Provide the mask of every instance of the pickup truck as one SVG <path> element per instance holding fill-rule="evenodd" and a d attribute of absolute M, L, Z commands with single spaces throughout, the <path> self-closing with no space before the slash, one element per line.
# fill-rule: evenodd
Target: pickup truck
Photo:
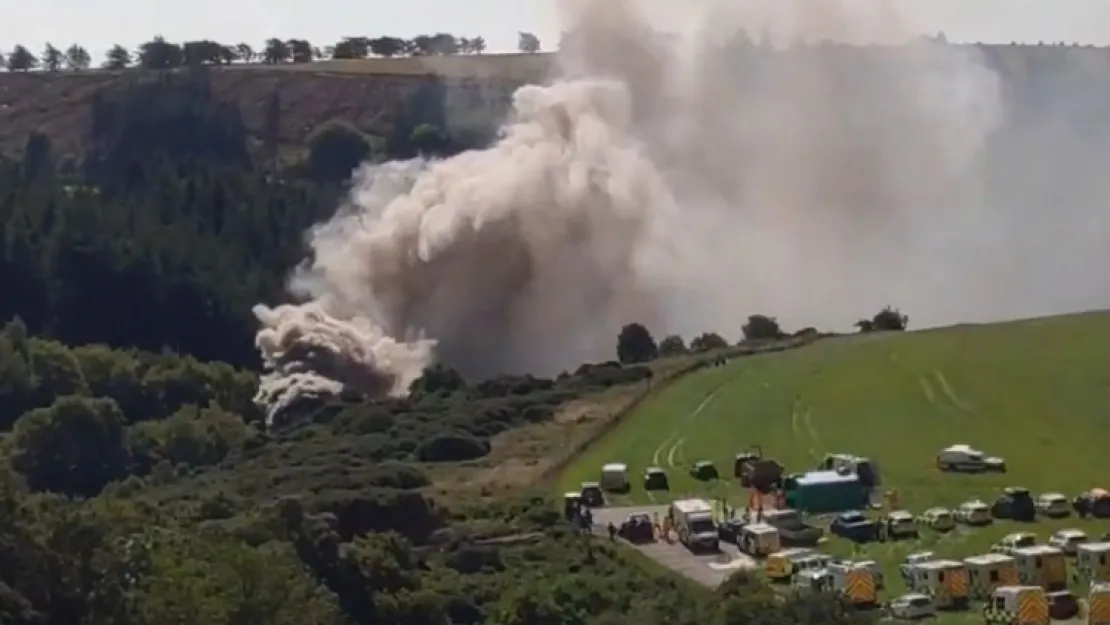
<path fill-rule="evenodd" d="M 786 508 L 769 511 L 763 514 L 763 522 L 775 527 L 779 532 L 782 544 L 786 546 L 801 546 L 806 547 L 816 545 L 824 535 L 824 530 L 804 523 L 800 511 Z"/>

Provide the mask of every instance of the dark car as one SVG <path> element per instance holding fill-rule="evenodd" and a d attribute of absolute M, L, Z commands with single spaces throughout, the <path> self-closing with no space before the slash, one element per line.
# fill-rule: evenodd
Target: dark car
<path fill-rule="evenodd" d="M 699 461 L 691 466 L 689 473 L 692 477 L 700 481 L 707 481 L 719 479 L 719 472 L 713 463 L 709 461 Z"/>
<path fill-rule="evenodd" d="M 645 491 L 669 490 L 669 482 L 667 474 L 665 470 L 659 467 L 649 467 L 644 471 L 643 487 Z"/>
<path fill-rule="evenodd" d="M 583 505 L 593 508 L 604 506 L 605 501 L 603 493 L 599 483 L 595 482 L 583 482 L 581 485 L 581 501 Z"/>
<path fill-rule="evenodd" d="M 1094 489 L 1083 493 L 1073 499 L 1072 504 L 1073 510 L 1081 517 L 1091 516 L 1095 518 L 1110 518 L 1110 495 L 1105 490 L 1099 489 Z"/>
<path fill-rule="evenodd" d="M 721 541 L 733 544 L 737 544 L 743 528 L 748 524 L 742 519 L 735 518 L 726 520 L 718 525 L 718 534 Z"/>
<path fill-rule="evenodd" d="M 830 524 L 829 533 L 856 542 L 870 542 L 878 539 L 878 524 L 859 511 L 843 512 L 836 516 Z"/>
<path fill-rule="evenodd" d="M 1047 593 L 1047 598 L 1049 602 L 1049 610 L 1051 618 L 1058 621 L 1069 620 L 1077 617 L 1080 611 L 1080 607 L 1077 598 L 1070 591 L 1059 591 Z"/>
<path fill-rule="evenodd" d="M 1036 505 L 1028 489 L 1021 487 L 1007 487 L 994 503 L 991 508 L 991 514 L 994 518 L 1028 522 L 1035 521 L 1037 514 Z"/>
<path fill-rule="evenodd" d="M 634 513 L 629 515 L 619 528 L 618 533 L 621 537 L 632 543 L 644 543 L 655 541 L 653 523 L 651 517 L 644 513 Z"/>

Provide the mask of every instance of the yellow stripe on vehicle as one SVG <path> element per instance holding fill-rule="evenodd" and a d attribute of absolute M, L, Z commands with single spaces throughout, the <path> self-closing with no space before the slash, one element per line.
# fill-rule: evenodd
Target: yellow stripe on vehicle
<path fill-rule="evenodd" d="M 950 570 L 946 572 L 946 580 L 945 584 L 947 592 L 956 598 L 964 598 L 968 596 L 968 579 L 967 572 L 962 570 Z"/>
<path fill-rule="evenodd" d="M 1045 557 L 1044 564 L 1044 580 L 1046 584 L 1064 584 L 1067 582 L 1066 561 L 1063 556 Z"/>
<path fill-rule="evenodd" d="M 1110 594 L 1101 593 L 1090 596 L 1088 602 L 1088 625 L 1098 625 L 1110 623 Z"/>
<path fill-rule="evenodd" d="M 1017 622 L 1022 625 L 1029 625 L 1049 622 L 1049 608 L 1046 596 L 1041 593 L 1027 592 L 1019 595 L 1017 603 Z"/>
<path fill-rule="evenodd" d="M 860 604 L 869 603 L 874 603 L 876 600 L 876 591 L 873 577 L 869 571 L 857 570 L 848 573 L 845 577 L 845 584 L 844 593 L 852 602 Z"/>

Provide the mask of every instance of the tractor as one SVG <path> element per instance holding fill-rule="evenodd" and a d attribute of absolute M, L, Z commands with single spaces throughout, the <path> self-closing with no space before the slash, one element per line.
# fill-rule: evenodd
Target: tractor
<path fill-rule="evenodd" d="M 741 486 L 745 488 L 753 488 L 762 493 L 768 493 L 775 489 L 781 489 L 785 469 L 780 463 L 772 459 L 764 458 L 761 447 L 756 444 L 750 451 L 742 453 L 736 455 L 734 463 L 734 476 L 740 479 Z"/>

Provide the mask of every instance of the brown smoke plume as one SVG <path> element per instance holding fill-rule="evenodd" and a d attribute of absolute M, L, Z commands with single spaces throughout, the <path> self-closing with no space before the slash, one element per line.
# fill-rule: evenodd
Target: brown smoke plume
<path fill-rule="evenodd" d="M 618 330 L 626 322 L 641 321 L 658 334 L 714 330 L 735 338 L 748 313 L 776 314 L 784 324 L 843 328 L 889 302 L 904 308 L 918 326 L 1006 317 L 1083 305 L 1107 295 L 1050 279 L 1067 262 L 1030 272 L 1024 255 L 1049 250 L 1024 226 L 1041 206 L 992 204 L 1006 185 L 983 164 L 982 154 L 1007 117 L 1000 80 L 970 48 L 920 41 L 887 3 L 861 0 L 688 0 L 677 5 L 656 0 L 565 1 L 567 35 L 556 76 L 544 86 L 524 86 L 514 96 L 512 115 L 497 145 L 438 162 L 391 163 L 359 171 L 350 199 L 334 219 L 309 233 L 315 258 L 293 276 L 292 288 L 307 304 L 255 311 L 262 325 L 257 343 L 269 368 L 258 399 L 275 410 L 299 395 L 353 389 L 370 394 L 401 394 L 434 356 L 475 378 L 509 371 L 548 374 L 587 361 L 612 358 Z M 1052 242 L 1083 233 L 1083 260 L 1106 262 L 1109 253 L 1095 251 L 1090 218 L 1077 209 L 1070 220 L 1056 218 Z M 1016 154 L 992 161 L 996 169 L 1027 165 L 1030 159 Z M 790 50 L 773 50 L 741 40 L 740 31 Z M 870 47 L 808 45 L 833 41 Z"/>

